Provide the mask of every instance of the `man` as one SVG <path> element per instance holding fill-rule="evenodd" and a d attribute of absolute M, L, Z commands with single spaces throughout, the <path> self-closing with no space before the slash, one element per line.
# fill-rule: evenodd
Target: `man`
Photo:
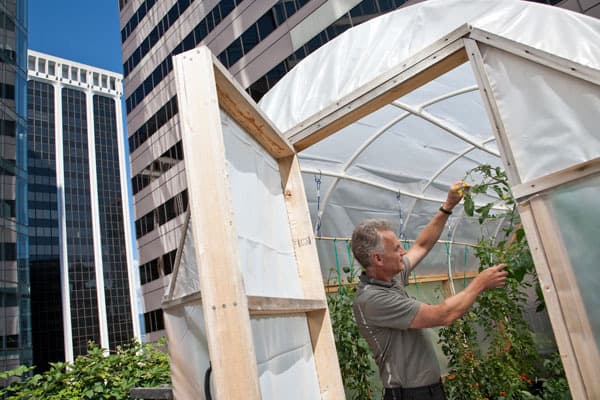
<path fill-rule="evenodd" d="M 441 372 L 427 328 L 448 325 L 463 315 L 485 289 L 501 287 L 505 284 L 507 272 L 501 270 L 506 266 L 502 264 L 485 269 L 461 292 L 436 305 L 422 303 L 408 296 L 404 288 L 408 283 L 410 273 L 428 253 L 437 241 L 454 206 L 460 202 L 463 190 L 468 190 L 468 184 L 457 182 L 451 186 L 445 202 L 408 251 L 404 249 L 391 227 L 384 221 L 368 220 L 356 227 L 352 236 L 352 251 L 363 268 L 353 309 L 361 334 L 367 341 L 375 357 L 385 391 L 384 400 L 419 400 L 423 399 L 444 400 L 445 396 L 440 378 Z"/>

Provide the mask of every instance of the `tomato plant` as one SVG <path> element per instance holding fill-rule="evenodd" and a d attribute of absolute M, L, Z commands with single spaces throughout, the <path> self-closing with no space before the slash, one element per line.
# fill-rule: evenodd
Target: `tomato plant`
<path fill-rule="evenodd" d="M 376 369 L 373 357 L 366 341 L 359 333 L 357 324 L 354 319 L 352 307 L 357 288 L 354 284 L 354 279 L 359 271 L 353 266 L 343 268 L 347 275 L 347 281 L 352 285 L 345 285 L 338 279 L 338 291 L 328 295 L 327 299 L 333 330 L 341 373 L 347 398 L 362 400 L 372 399 L 375 391 L 374 376 Z"/>
<path fill-rule="evenodd" d="M 562 369 L 557 373 L 557 363 L 552 364 L 554 371 L 550 372 L 548 366 L 536 349 L 533 332 L 526 322 L 523 310 L 527 299 L 525 290 L 533 284 L 538 284 L 534 266 L 524 230 L 521 224 L 516 203 L 512 195 L 506 174 L 502 169 L 484 165 L 468 171 L 465 181 L 476 181 L 464 195 L 464 210 L 468 216 L 477 218 L 481 226 L 494 220 L 503 227 L 497 233 L 487 234 L 486 229 L 481 230 L 482 236 L 477 245 L 476 256 L 480 263 L 480 271 L 492 265 L 506 262 L 509 274 L 504 288 L 488 290 L 481 295 L 469 312 L 449 326 L 441 329 L 439 335 L 442 349 L 448 360 L 449 374 L 444 385 L 449 399 L 554 399 L 558 391 L 564 400 L 570 397 Z M 499 201 L 476 206 L 475 198 L 483 194 L 491 195 Z M 543 309 L 543 300 L 538 289 L 538 310 Z"/>

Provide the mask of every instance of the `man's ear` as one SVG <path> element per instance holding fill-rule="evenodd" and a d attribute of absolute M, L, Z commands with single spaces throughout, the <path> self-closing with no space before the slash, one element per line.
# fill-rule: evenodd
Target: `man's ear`
<path fill-rule="evenodd" d="M 378 252 L 375 251 L 371 253 L 371 265 L 373 265 L 373 266 L 381 264 L 382 260 L 383 260 L 381 254 Z"/>

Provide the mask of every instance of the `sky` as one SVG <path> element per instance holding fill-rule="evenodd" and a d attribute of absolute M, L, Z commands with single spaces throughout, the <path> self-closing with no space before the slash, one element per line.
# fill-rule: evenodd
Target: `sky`
<path fill-rule="evenodd" d="M 28 31 L 29 49 L 38 51 L 77 62 L 109 70 L 115 72 L 122 73 L 121 51 L 118 0 L 29 0 L 29 18 Z"/>

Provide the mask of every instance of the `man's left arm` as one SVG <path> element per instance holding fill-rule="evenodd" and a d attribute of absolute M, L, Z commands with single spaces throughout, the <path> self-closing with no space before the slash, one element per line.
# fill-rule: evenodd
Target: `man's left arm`
<path fill-rule="evenodd" d="M 417 238 L 415 242 L 407 252 L 406 256 L 410 259 L 411 269 L 414 269 L 418 264 L 429 252 L 438 240 L 453 209 L 460 201 L 463 196 L 463 191 L 468 189 L 468 184 L 461 181 L 454 183 L 449 189 L 446 201 L 442 204 L 441 209 L 438 210 L 432 219 L 426 226 Z"/>

